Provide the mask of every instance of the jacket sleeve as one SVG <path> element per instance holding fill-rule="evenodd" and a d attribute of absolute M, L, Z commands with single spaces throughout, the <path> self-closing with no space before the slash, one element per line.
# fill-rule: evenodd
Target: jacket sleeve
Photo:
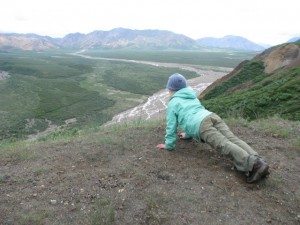
<path fill-rule="evenodd" d="M 173 150 L 175 147 L 177 136 L 176 137 L 177 127 L 177 117 L 176 115 L 173 107 L 168 107 L 167 112 L 167 119 L 166 117 L 167 122 L 165 140 L 165 146 L 167 150 Z"/>

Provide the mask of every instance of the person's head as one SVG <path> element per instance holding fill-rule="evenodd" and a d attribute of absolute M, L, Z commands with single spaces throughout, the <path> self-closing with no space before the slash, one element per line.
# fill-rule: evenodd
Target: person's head
<path fill-rule="evenodd" d="M 166 87 L 169 91 L 170 92 L 175 92 L 183 88 L 187 87 L 187 83 L 186 80 L 184 76 L 178 73 L 174 73 L 176 74 L 171 75 L 168 80 Z"/>

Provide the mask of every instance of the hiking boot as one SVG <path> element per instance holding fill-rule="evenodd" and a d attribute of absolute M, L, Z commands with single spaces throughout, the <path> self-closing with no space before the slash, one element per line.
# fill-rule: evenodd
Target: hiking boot
<path fill-rule="evenodd" d="M 258 181 L 262 178 L 267 177 L 265 176 L 269 175 L 269 170 L 268 172 L 269 167 L 267 163 L 261 159 L 259 157 L 254 164 L 253 167 L 252 171 L 249 173 L 249 177 L 247 178 L 247 182 L 250 183 L 252 183 Z"/>

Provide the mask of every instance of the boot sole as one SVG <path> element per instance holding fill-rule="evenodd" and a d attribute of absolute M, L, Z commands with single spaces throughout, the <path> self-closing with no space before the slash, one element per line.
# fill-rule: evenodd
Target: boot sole
<path fill-rule="evenodd" d="M 264 165 L 266 166 L 263 166 L 260 168 L 258 170 L 253 176 L 248 179 L 247 180 L 248 183 L 253 183 L 261 179 L 262 178 L 263 178 L 270 174 L 271 173 L 267 170 L 269 170 L 269 166 L 268 165 Z"/>

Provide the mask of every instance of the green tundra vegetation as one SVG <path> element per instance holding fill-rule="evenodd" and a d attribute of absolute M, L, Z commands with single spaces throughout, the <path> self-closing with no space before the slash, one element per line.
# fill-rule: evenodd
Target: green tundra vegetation
<path fill-rule="evenodd" d="M 228 67 L 232 68 L 236 66 L 243 60 L 252 58 L 258 53 L 252 52 L 243 52 L 223 50 L 213 51 L 189 51 L 167 50 L 163 51 L 153 50 L 144 51 L 132 50 L 89 50 L 83 53 L 92 56 L 108 58 L 114 58 L 134 60 L 150 61 L 157 62 L 172 63 L 189 64 L 205 66 L 222 67 Z"/>
<path fill-rule="evenodd" d="M 71 133 L 76 132 L 84 127 L 98 126 L 110 120 L 115 114 L 137 105 L 146 100 L 148 96 L 164 88 L 170 74 L 177 72 L 185 74 L 187 78 L 197 77 L 195 73 L 175 68 L 168 68 L 125 62 L 94 59 L 87 59 L 69 54 L 65 51 L 30 52 L 18 51 L 0 51 L 0 71 L 7 71 L 10 77 L 0 80 L 0 140 L 26 138 L 31 134 L 43 131 L 51 125 L 64 125 L 66 120 L 76 118 L 76 122 L 68 125 L 69 129 L 74 129 Z M 274 77 L 269 77 L 263 73 L 263 65 L 259 62 L 248 62 L 239 75 L 207 95 L 205 102 L 208 108 L 223 115 L 238 112 L 250 118 L 255 118 L 262 115 L 268 115 L 272 110 L 288 119 L 294 119 L 299 118 L 297 104 L 292 105 L 296 99 L 294 94 L 299 86 L 296 79 L 299 70 L 283 71 L 277 75 L 279 81 L 273 82 Z M 172 51 L 135 51 L 131 50 L 107 51 L 94 50 L 86 53 L 94 56 L 154 61 L 161 62 L 183 63 L 208 66 L 213 68 L 222 67 L 233 67 L 241 61 L 252 57 L 254 53 L 222 52 Z M 253 83 L 254 92 L 240 91 L 238 95 L 232 95 L 231 90 L 244 82 L 249 82 Z M 269 98 L 280 104 L 280 112 L 277 107 L 269 107 Z M 252 102 L 249 95 L 254 96 L 259 94 L 263 97 L 258 101 L 253 97 Z M 275 86 L 282 92 L 269 93 Z M 290 99 L 287 104 L 285 99 Z M 226 111 L 222 106 L 226 105 Z M 269 108 L 265 110 L 266 104 Z"/>
<path fill-rule="evenodd" d="M 246 61 L 239 72 L 226 81 L 220 84 L 205 94 L 203 98 L 203 104 L 209 109 L 219 114 L 224 117 L 236 116 L 240 116 L 251 120 L 259 118 L 265 118 L 274 115 L 280 116 L 285 119 L 294 120 L 300 120 L 300 68 L 298 67 L 278 70 L 271 74 L 264 73 L 264 66 L 262 61 L 253 61 Z"/>
<path fill-rule="evenodd" d="M 110 120 L 114 114 L 136 105 L 153 93 L 163 88 L 170 74 L 177 72 L 185 73 L 188 78 L 196 77 L 196 74 L 188 71 L 122 62 L 100 60 L 86 59 L 56 51 L 48 52 L 0 52 L 0 71 L 6 71 L 10 76 L 6 79 L 0 80 L 0 139 L 15 138 L 25 138 L 30 134 L 45 130 L 50 124 L 63 125 L 65 121 L 72 118 L 77 118 L 76 126 L 81 126 L 92 125 L 98 126 Z"/>

